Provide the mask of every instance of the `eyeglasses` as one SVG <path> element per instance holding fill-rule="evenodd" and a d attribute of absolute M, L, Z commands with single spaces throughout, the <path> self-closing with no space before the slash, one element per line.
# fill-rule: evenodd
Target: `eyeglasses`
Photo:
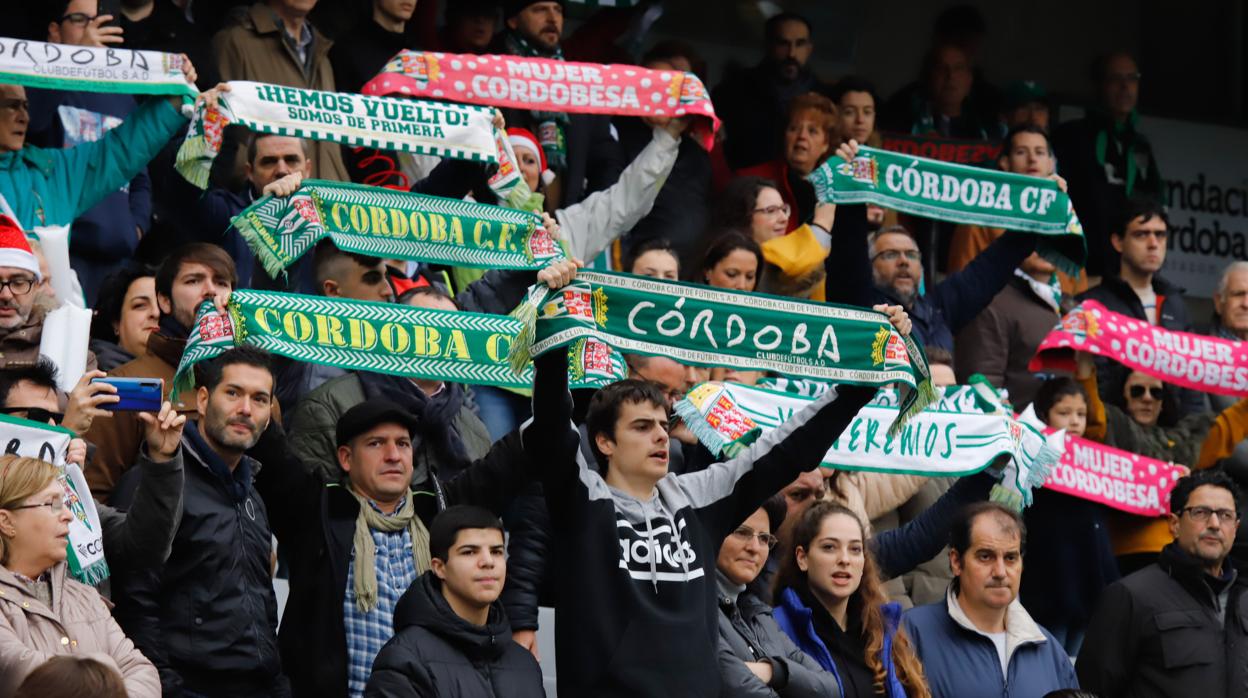
<path fill-rule="evenodd" d="M 1128 392 L 1131 399 L 1141 399 L 1144 395 L 1146 391 L 1153 400 L 1161 400 L 1163 396 L 1164 387 L 1154 386 L 1133 385 L 1129 387 Z"/>
<path fill-rule="evenodd" d="M 7 280 L 0 280 L 0 294 L 7 287 L 15 297 L 25 295 L 30 292 L 35 283 L 35 279 L 28 277 L 19 277 L 19 278 Z"/>
<path fill-rule="evenodd" d="M 761 213 L 767 216 L 773 217 L 778 215 L 789 216 L 791 209 L 788 204 L 783 204 L 753 209 L 753 213 Z"/>
<path fill-rule="evenodd" d="M 64 497 L 57 497 L 49 501 L 35 504 L 26 504 L 7 507 L 5 508 L 11 511 L 27 509 L 35 509 L 43 507 L 47 507 L 52 514 L 58 514 L 66 508 L 66 503 Z"/>
<path fill-rule="evenodd" d="M 90 22 L 95 20 L 101 15 L 90 15 L 80 12 L 69 13 L 59 18 L 58 23 L 68 23 L 79 26 L 85 26 Z"/>
<path fill-rule="evenodd" d="M 29 113 L 30 109 L 30 103 L 27 99 L 13 98 L 6 98 L 4 99 L 0 99 L 0 109 L 13 110 L 21 110 Z"/>
<path fill-rule="evenodd" d="M 60 425 L 64 417 L 63 413 L 55 412 L 43 408 L 35 407 L 0 407 L 0 414 L 15 414 L 26 419 L 37 422 L 44 423 L 51 422 Z"/>
<path fill-rule="evenodd" d="M 747 526 L 741 526 L 734 531 L 732 535 L 744 542 L 756 538 L 760 544 L 771 550 L 779 542 L 778 538 L 771 534 L 766 532 L 758 532 Z"/>
<path fill-rule="evenodd" d="M 904 256 L 908 261 L 917 262 L 921 261 L 921 254 L 919 250 L 915 249 L 909 250 L 886 250 L 875 255 L 871 260 L 882 259 L 887 262 L 891 262 L 896 261 L 899 257 Z"/>
<path fill-rule="evenodd" d="M 1188 513 L 1193 520 L 1199 523 L 1204 523 L 1208 521 L 1211 515 L 1217 515 L 1219 521 L 1221 525 L 1233 524 L 1237 522 L 1239 517 L 1238 513 L 1234 510 L 1228 509 L 1212 509 L 1208 507 L 1200 506 L 1194 507 L 1186 507 L 1180 513 Z"/>

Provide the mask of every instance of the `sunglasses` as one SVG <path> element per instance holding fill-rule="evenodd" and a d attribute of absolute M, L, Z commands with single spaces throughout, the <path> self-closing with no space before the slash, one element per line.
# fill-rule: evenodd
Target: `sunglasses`
<path fill-rule="evenodd" d="M 0 409 L 0 414 L 8 414 L 15 415 L 33 421 L 43 423 L 47 423 L 51 422 L 59 425 L 62 421 L 64 416 L 63 413 L 50 411 L 43 408 L 35 407 L 4 407 Z"/>
<path fill-rule="evenodd" d="M 1154 386 L 1132 385 L 1128 391 L 1129 397 L 1133 399 L 1141 399 L 1147 392 L 1152 399 L 1157 400 L 1161 400 L 1163 396 L 1164 387 Z"/>

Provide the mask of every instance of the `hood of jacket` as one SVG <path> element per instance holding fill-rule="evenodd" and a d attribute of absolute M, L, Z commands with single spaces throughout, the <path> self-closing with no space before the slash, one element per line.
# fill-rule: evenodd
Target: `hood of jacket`
<path fill-rule="evenodd" d="M 496 601 L 491 604 L 486 625 L 478 626 L 456 615 L 442 594 L 441 582 L 430 570 L 417 579 L 402 596 L 396 606 L 394 614 L 394 629 L 397 634 L 411 625 L 423 628 L 456 647 L 472 660 L 497 660 L 507 647 L 504 643 L 511 642 L 511 629 L 500 602 Z"/>

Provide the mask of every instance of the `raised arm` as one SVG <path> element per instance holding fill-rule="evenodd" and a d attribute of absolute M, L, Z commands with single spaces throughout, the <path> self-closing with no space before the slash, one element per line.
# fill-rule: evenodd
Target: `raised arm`
<path fill-rule="evenodd" d="M 896 577 L 909 571 L 938 554 L 948 541 L 948 528 L 956 512 L 968 504 L 985 500 L 997 479 L 985 472 L 961 478 L 932 505 L 919 516 L 901 527 L 881 533 L 870 540 L 869 544 L 879 566 L 881 577 L 886 578 Z"/>
<path fill-rule="evenodd" d="M 660 190 L 675 164 L 684 125 L 682 120 L 673 120 L 664 126 L 654 128 L 654 138 L 623 171 L 616 182 L 604 190 L 592 193 L 581 202 L 555 212 L 573 255 L 581 259 L 593 259 L 618 238 L 630 230 L 649 213 Z"/>
<path fill-rule="evenodd" d="M 962 270 L 949 276 L 942 282 L 929 286 L 932 301 L 942 310 L 951 330 L 955 335 L 982 311 L 1013 277 L 1014 269 L 1035 250 L 1035 236 L 1031 234 L 1006 232 Z"/>

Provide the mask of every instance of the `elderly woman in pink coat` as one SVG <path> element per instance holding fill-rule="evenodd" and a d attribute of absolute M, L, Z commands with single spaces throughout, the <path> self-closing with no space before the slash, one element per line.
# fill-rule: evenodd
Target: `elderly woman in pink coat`
<path fill-rule="evenodd" d="M 70 579 L 67 568 L 67 543 L 71 514 L 56 466 L 38 459 L 0 455 L 0 698 L 10 696 L 28 673 L 55 655 L 89 656 L 117 669 L 131 698 L 160 697 L 161 689 L 157 670 L 134 646 L 111 616 L 109 605 L 95 589 Z"/>

